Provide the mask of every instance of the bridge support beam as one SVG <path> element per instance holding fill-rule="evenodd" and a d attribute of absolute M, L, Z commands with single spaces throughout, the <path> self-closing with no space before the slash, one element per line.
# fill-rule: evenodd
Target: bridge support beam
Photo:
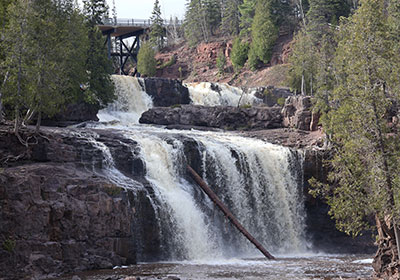
<path fill-rule="evenodd" d="M 130 72 L 125 68 L 130 61 L 135 69 L 133 75 L 138 74 L 136 69 L 137 61 L 137 57 L 140 47 L 140 36 L 145 33 L 147 27 L 133 26 L 112 26 L 100 25 L 99 28 L 106 37 L 106 42 L 108 54 L 109 59 L 116 59 L 114 60 L 118 65 L 118 74 L 123 75 L 128 75 Z M 112 37 L 116 39 L 112 41 Z"/>

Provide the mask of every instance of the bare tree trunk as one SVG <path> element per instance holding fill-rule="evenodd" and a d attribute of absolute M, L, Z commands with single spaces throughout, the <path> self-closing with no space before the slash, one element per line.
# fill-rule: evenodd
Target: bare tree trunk
<path fill-rule="evenodd" d="M 2 84 L 0 88 L 0 122 L 1 124 L 4 120 L 3 113 L 3 108 L 2 95 L 2 91 L 8 79 L 9 73 L 9 71 L 7 71 Z"/>
<path fill-rule="evenodd" d="M 42 113 L 40 109 L 38 112 L 38 116 L 36 126 L 36 133 L 39 133 L 41 124 Z"/>

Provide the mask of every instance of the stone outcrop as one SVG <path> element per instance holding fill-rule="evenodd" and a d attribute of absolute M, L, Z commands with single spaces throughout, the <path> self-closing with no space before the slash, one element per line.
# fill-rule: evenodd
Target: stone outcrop
<path fill-rule="evenodd" d="M 20 144 L 15 136 L 5 130 L 1 130 L 0 137 L 0 224 L 0 270 L 2 279 L 33 279 L 75 271 L 108 268 L 118 265 L 127 265 L 136 263 L 137 256 L 144 261 L 151 261 L 161 255 L 159 243 L 159 230 L 156 225 L 153 207 L 149 200 L 144 177 L 144 165 L 131 149 L 127 153 L 127 147 L 136 144 L 111 133 L 87 133 L 57 130 L 43 130 L 41 136 L 31 134 L 27 131 L 21 136 L 26 139 L 30 137 L 31 143 L 37 143 L 26 147 Z M 124 189 L 109 180 L 104 172 L 104 160 L 101 151 L 93 145 L 90 139 L 95 139 L 109 147 L 115 161 L 121 172 L 143 184 L 136 188 Z"/>
<path fill-rule="evenodd" d="M 187 87 L 183 86 L 181 81 L 177 80 L 168 79 L 162 78 L 144 78 L 143 80 L 146 93 L 152 97 L 154 106 L 161 107 L 166 107 L 178 104 L 188 104 L 191 102 L 189 94 Z"/>
<path fill-rule="evenodd" d="M 283 126 L 302 130 L 311 131 L 315 131 L 317 128 L 319 120 L 319 115 L 312 111 L 312 96 L 291 96 L 286 99 L 284 106 L 282 110 L 283 120 Z"/>
<path fill-rule="evenodd" d="M 97 105 L 88 104 L 84 102 L 79 102 L 81 103 L 67 104 L 62 108 L 60 112 L 55 115 L 51 117 L 44 117 L 42 121 L 42 125 L 51 126 L 55 126 L 64 127 L 76 124 L 87 121 L 99 121 L 97 114 L 99 109 Z"/>
<path fill-rule="evenodd" d="M 153 108 L 142 114 L 142 116 L 138 122 L 146 124 L 171 125 L 177 125 L 175 124 L 186 125 L 208 127 L 228 129 L 239 129 L 243 130 L 250 129 L 264 129 L 277 128 L 281 127 L 282 120 L 279 107 L 256 107 L 248 108 L 226 107 L 215 107 L 188 105 L 155 108 Z"/>

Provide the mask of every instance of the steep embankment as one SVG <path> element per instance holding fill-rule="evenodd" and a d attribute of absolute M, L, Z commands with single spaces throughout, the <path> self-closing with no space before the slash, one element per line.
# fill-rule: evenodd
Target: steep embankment
<path fill-rule="evenodd" d="M 157 54 L 156 58 L 159 62 L 157 76 L 167 78 L 184 80 L 186 82 L 199 82 L 206 81 L 211 82 L 228 83 L 235 86 L 255 87 L 260 86 L 270 86 L 283 87 L 287 86 L 286 79 L 288 68 L 288 59 L 291 47 L 292 38 L 291 34 L 279 37 L 273 50 L 272 58 L 270 63 L 253 72 L 246 67 L 237 73 L 234 70 L 230 58 L 232 47 L 232 39 L 228 38 L 214 38 L 210 43 L 202 43 L 195 47 L 191 48 L 184 42 L 174 46 L 167 47 Z M 216 61 L 221 52 L 226 58 L 226 63 L 223 74 L 219 72 Z"/>

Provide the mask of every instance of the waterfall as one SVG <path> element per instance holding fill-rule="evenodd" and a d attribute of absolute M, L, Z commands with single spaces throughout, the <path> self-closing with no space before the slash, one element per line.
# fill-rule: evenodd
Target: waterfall
<path fill-rule="evenodd" d="M 114 83 L 117 100 L 104 109 L 99 111 L 98 116 L 100 122 L 118 122 L 124 125 L 137 124 L 141 114 L 153 106 L 151 98 L 141 86 L 137 78 L 129 76 L 117 75 L 112 75 L 112 79 Z"/>
<path fill-rule="evenodd" d="M 151 221 L 158 230 L 158 239 L 159 253 L 156 257 L 143 255 L 138 256 L 138 260 L 203 260 L 213 258 L 223 258 L 253 256 L 258 256 L 258 252 L 228 221 L 210 200 L 186 173 L 186 165 L 190 164 L 203 178 L 249 232 L 273 254 L 299 253 L 306 249 L 304 222 L 305 214 L 302 190 L 302 170 L 303 158 L 302 153 L 255 139 L 242 137 L 231 133 L 170 130 L 142 125 L 134 125 L 141 113 L 151 106 L 151 99 L 142 88 L 135 77 L 113 76 L 117 91 L 118 98 L 116 102 L 99 113 L 101 121 L 120 121 L 122 125 L 118 133 L 124 140 L 118 139 L 114 144 L 104 143 L 96 136 L 91 137 L 91 145 L 103 154 L 102 166 L 103 172 L 112 182 L 125 188 L 140 188 L 147 192 L 146 197 L 150 201 L 155 221 Z M 241 90 L 224 85 L 214 85 L 207 82 L 195 85 L 188 85 L 193 103 L 209 105 L 237 105 L 242 95 L 241 104 L 255 104 L 260 101 L 253 95 L 243 94 Z M 122 143 L 129 146 L 132 154 L 140 158 L 145 170 L 144 178 L 137 182 L 137 175 L 120 172 L 113 161 L 114 154 L 109 151 Z M 100 130 L 109 126 L 99 126 Z M 143 239 L 137 243 L 145 243 Z"/>
<path fill-rule="evenodd" d="M 304 225 L 303 221 L 304 217 L 301 170 L 303 158 L 301 154 L 289 149 L 257 140 L 224 133 L 191 131 L 182 136 L 182 131 L 176 130 L 166 131 L 160 128 L 142 127 L 136 126 L 122 131 L 123 137 L 137 144 L 140 151 L 139 155 L 146 167 L 145 177 L 151 188 L 150 192 L 158 227 L 165 260 L 202 260 L 214 258 L 245 256 L 256 256 L 257 252 L 253 247 L 226 219 L 185 172 L 186 163 L 195 164 L 199 173 L 244 226 L 267 248 L 276 254 L 298 253 L 305 250 Z M 105 151 L 102 145 L 96 144 L 96 146 Z M 103 158 L 109 158 L 108 151 Z"/>
<path fill-rule="evenodd" d="M 254 93 L 249 93 L 239 88 L 230 86 L 226 84 L 217 84 L 206 82 L 199 83 L 187 83 L 186 86 L 188 87 L 190 96 L 192 103 L 196 105 L 215 106 L 231 106 L 254 105 L 261 104 L 264 102 L 255 96 L 254 97 Z"/>

